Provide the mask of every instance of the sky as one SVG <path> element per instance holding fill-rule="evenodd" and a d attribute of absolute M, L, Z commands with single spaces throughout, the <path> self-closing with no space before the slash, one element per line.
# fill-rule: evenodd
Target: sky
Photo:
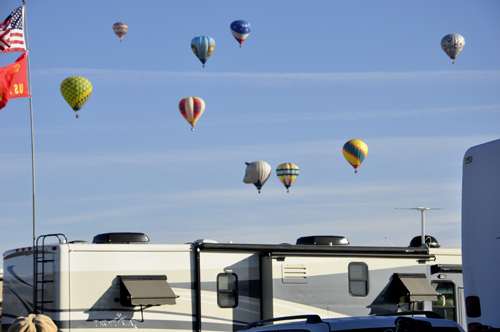
<path fill-rule="evenodd" d="M 34 137 L 36 235 L 62 233 L 70 240 L 92 241 L 95 235 L 108 232 L 141 232 L 148 235 L 152 243 L 185 243 L 200 239 L 239 243 L 294 243 L 299 236 L 340 234 L 359 246 L 407 246 L 412 238 L 421 234 L 421 212 L 396 208 L 432 207 L 425 215 L 426 234 L 435 236 L 443 247 L 461 248 L 461 191 L 462 161 L 467 148 L 499 138 L 500 106 L 500 45 L 497 41 L 500 30 L 500 2 L 496 1 L 301 1 L 159 1 L 155 2 L 26 0 Z M 12 99 L 0 112 L 0 252 L 31 245 L 33 240 L 33 199 L 30 98 Z M 61 82 L 69 76 L 83 76 L 92 82 L 93 92 L 77 118 L 60 93 Z M 260 195 L 252 184 L 244 184 L 245 162 L 266 161 L 273 170 Z M 344 143 L 353 138 L 364 140 L 370 149 L 357 174 L 341 153 Z M 181 99 L 192 96 L 203 98 L 207 108 L 193 130 L 177 109 Z M 190 48 L 191 39 L 199 35 L 210 35 L 217 44 L 204 69 Z M 454 66 L 440 46 L 441 38 L 450 33 L 460 33 L 467 41 Z M 289 194 L 276 176 L 275 167 L 284 162 L 296 163 L 301 171 Z M 241 48 L 229 31 L 232 20 L 247 20 L 253 29 Z M 24 3 L 19 0 L 2 0 L 0 21 Z M 122 42 L 113 32 L 112 25 L 121 20 L 130 27 Z M 22 53 L 0 53 L 0 67 L 13 63 Z"/>

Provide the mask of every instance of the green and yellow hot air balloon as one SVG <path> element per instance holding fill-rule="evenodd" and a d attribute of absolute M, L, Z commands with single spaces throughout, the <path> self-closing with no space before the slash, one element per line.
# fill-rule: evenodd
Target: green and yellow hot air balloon
<path fill-rule="evenodd" d="M 90 96 L 92 91 L 92 86 L 89 80 L 83 77 L 78 76 L 74 76 L 65 79 L 61 84 L 60 89 L 63 97 L 76 113 L 76 118 L 78 118 L 78 111 L 83 107 Z"/>

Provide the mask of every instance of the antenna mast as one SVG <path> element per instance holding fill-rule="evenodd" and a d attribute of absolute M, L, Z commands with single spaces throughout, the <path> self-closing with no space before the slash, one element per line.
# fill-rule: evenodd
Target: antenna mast
<path fill-rule="evenodd" d="M 421 207 L 417 207 L 415 208 L 396 208 L 396 209 L 415 210 L 421 211 L 421 247 L 426 248 L 427 246 L 425 242 L 425 211 L 430 210 L 441 210 L 441 208 L 433 208 Z"/>

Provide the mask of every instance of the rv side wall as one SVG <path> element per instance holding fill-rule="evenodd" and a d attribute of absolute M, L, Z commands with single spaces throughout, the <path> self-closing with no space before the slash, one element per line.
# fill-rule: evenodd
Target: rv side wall
<path fill-rule="evenodd" d="M 462 249 L 463 273 L 465 297 L 478 296 L 481 304 L 481 317 L 467 317 L 467 323 L 478 323 L 495 327 L 500 327 L 499 303 L 500 297 L 500 266 L 497 259 L 500 254 L 500 139 L 470 148 L 465 154 L 463 164 L 462 203 Z"/>
<path fill-rule="evenodd" d="M 44 291 L 39 291 L 38 306 L 40 311 L 52 318 L 63 332 L 75 332 L 99 329 L 120 328 L 124 329 L 137 328 L 146 328 L 150 330 L 164 330 L 167 324 L 172 330 L 183 331 L 193 331 L 193 309 L 194 293 L 192 287 L 192 245 L 94 244 L 58 244 L 53 246 L 54 250 L 53 261 L 44 264 L 46 279 L 54 281 L 44 283 Z M 17 316 L 26 316 L 32 312 L 32 292 L 32 254 L 9 251 L 4 258 L 4 266 L 8 267 L 5 277 L 4 315 L 2 330 L 6 330 Z M 146 306 L 137 306 L 129 307 L 121 304 L 120 276 L 138 276 L 167 276 L 167 282 L 177 297 L 174 305 Z"/>

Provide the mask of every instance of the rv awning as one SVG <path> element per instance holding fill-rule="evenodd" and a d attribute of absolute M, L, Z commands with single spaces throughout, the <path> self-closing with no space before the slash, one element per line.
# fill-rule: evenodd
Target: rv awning
<path fill-rule="evenodd" d="M 166 275 L 143 275 L 125 276 L 118 276 L 120 279 L 120 301 L 122 305 L 127 306 L 149 305 L 153 305 L 176 304 L 175 300 L 176 296 L 167 282 L 167 278 Z"/>
<path fill-rule="evenodd" d="M 439 294 L 436 291 L 431 285 L 426 278 L 425 274 L 400 274 L 396 273 L 393 275 L 394 279 L 398 279 L 407 290 L 407 294 L 411 302 L 416 301 L 436 301 Z"/>

